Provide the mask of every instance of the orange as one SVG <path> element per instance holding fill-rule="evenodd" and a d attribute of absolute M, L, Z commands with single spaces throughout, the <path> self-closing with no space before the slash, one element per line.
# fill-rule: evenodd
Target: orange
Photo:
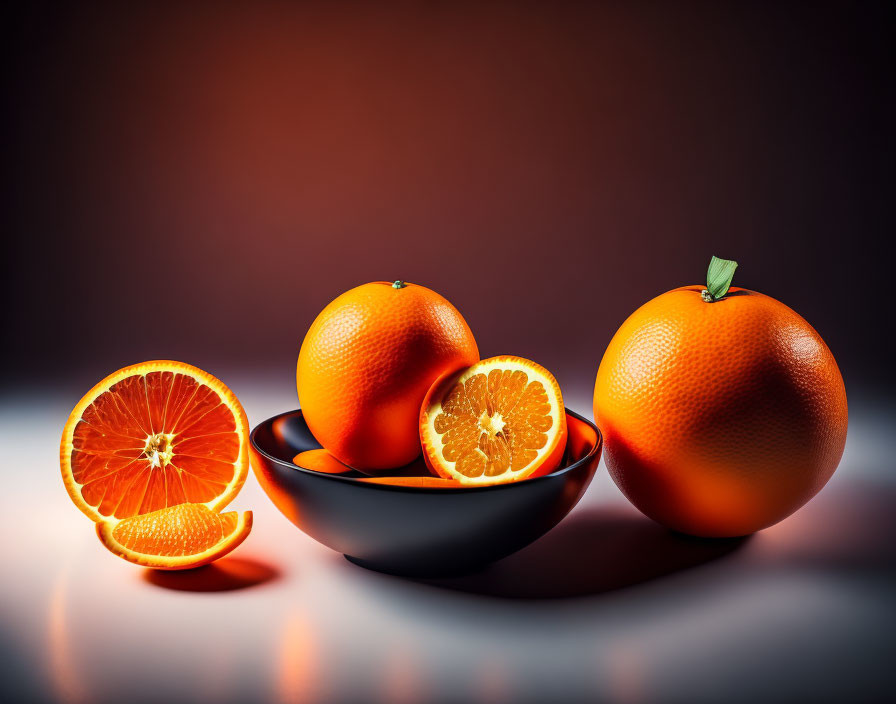
<path fill-rule="evenodd" d="M 381 470 L 406 465 L 420 454 L 417 426 L 421 403 L 433 382 L 441 375 L 470 365 L 480 359 L 476 342 L 462 315 L 443 297 L 425 287 L 399 282 L 372 282 L 347 291 L 329 304 L 316 318 L 302 343 L 297 366 L 297 386 L 300 405 L 309 428 L 320 444 L 345 465 L 363 470 Z"/>
<path fill-rule="evenodd" d="M 151 361 L 123 368 L 102 380 L 82 398 L 70 415 L 63 431 L 60 454 L 63 480 L 72 500 L 91 520 L 122 519 L 184 503 L 203 503 L 212 511 L 225 506 L 241 488 L 248 473 L 248 420 L 238 400 L 221 381 L 194 366 L 172 361 Z"/>
<path fill-rule="evenodd" d="M 341 474 L 352 472 L 352 468 L 339 462 L 328 451 L 321 449 L 315 449 L 301 452 L 294 457 L 293 463 L 300 467 L 327 474 Z M 428 476 L 377 476 L 375 477 L 362 477 L 357 480 L 369 483 L 384 484 L 422 488 L 449 488 L 460 486 L 457 481 Z"/>
<path fill-rule="evenodd" d="M 352 468 L 341 463 L 325 450 L 321 449 L 315 449 L 301 452 L 294 457 L 293 463 L 300 467 L 327 474 L 343 474 L 352 471 Z M 438 477 L 424 476 L 377 476 L 375 477 L 362 477 L 357 480 L 369 483 L 384 484 L 422 488 L 451 488 L 461 486 L 458 482 Z"/>
<path fill-rule="evenodd" d="M 248 420 L 238 400 L 221 381 L 194 366 L 172 361 L 152 361 L 126 367 L 105 378 L 82 398 L 70 415 L 63 431 L 60 454 L 63 481 L 74 503 L 97 524 L 97 534 L 108 550 L 133 563 L 161 569 L 183 569 L 206 564 L 229 552 L 244 540 L 252 526 L 252 513 L 217 513 L 241 488 L 248 474 Z"/>
<path fill-rule="evenodd" d="M 434 474 L 471 486 L 509 482 L 550 473 L 559 465 L 565 449 L 567 434 L 565 410 L 559 386 L 550 372 L 534 362 L 515 356 L 499 356 L 481 361 L 458 373 L 447 375 L 434 384 L 424 402 L 420 416 L 419 430 L 426 463 Z"/>
<path fill-rule="evenodd" d="M 252 525 L 252 512 L 239 513 L 233 511 L 220 514 L 210 510 L 206 505 L 186 503 L 117 521 L 103 521 L 97 524 L 97 533 L 102 543 L 111 551 L 129 562 L 153 568 L 171 570 L 191 568 L 209 563 L 228 553 L 241 543 L 249 533 Z"/>
<path fill-rule="evenodd" d="M 323 473 L 334 474 L 340 474 L 352 471 L 352 468 L 340 462 L 327 451 L 322 449 L 314 449 L 299 453 L 293 458 L 293 463 L 300 467 Z"/>
<path fill-rule="evenodd" d="M 432 488 L 445 489 L 458 488 L 463 486 L 460 482 L 451 479 L 447 479 L 440 477 L 428 477 L 418 476 L 400 477 L 384 476 L 382 477 L 370 477 L 360 478 L 359 481 L 370 483 L 419 488 Z"/>
<path fill-rule="evenodd" d="M 717 297 L 697 285 L 674 289 L 646 303 L 626 320 L 610 342 L 597 373 L 593 413 L 605 437 L 605 457 L 610 474 L 625 495 L 646 515 L 676 530 L 700 536 L 720 537 L 746 535 L 778 522 L 802 506 L 825 485 L 840 461 L 847 431 L 847 402 L 843 380 L 833 355 L 816 331 L 797 313 L 775 299 L 747 289 L 728 288 L 733 267 Z"/>

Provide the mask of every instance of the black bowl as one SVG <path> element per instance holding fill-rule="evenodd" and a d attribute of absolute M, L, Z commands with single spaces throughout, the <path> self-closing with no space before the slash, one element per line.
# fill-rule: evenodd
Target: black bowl
<path fill-rule="evenodd" d="M 296 466 L 291 460 L 300 452 L 321 447 L 307 427 L 300 409 L 273 417 L 257 425 L 251 434 L 252 466 L 262 487 L 282 513 L 308 535 L 364 567 L 380 571 L 411 576 L 433 576 L 469 572 L 523 548 L 551 529 L 575 506 L 590 483 L 599 464 L 602 446 L 600 431 L 590 422 L 567 409 L 568 435 L 567 448 L 559 469 L 548 475 L 507 484 L 467 488 L 427 488 L 371 483 L 360 480 L 364 475 L 356 472 L 339 475 L 327 474 Z M 421 458 L 394 474 L 427 476 L 428 472 Z"/>

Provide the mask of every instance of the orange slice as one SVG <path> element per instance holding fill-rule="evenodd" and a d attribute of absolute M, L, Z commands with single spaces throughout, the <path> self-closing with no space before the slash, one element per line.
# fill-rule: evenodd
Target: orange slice
<path fill-rule="evenodd" d="M 249 467 L 248 450 L 249 429 L 246 415 L 233 393 L 218 379 L 191 365 L 170 361 L 151 361 L 123 368 L 104 379 L 82 398 L 70 415 L 63 432 L 60 452 L 63 481 L 74 503 L 94 521 L 125 519 L 186 503 L 204 504 L 210 511 L 222 508 L 234 497 L 245 481 Z"/>
<path fill-rule="evenodd" d="M 352 471 L 352 468 L 344 464 L 337 459 L 325 449 L 316 449 L 301 452 L 294 457 L 293 463 L 300 467 L 323 473 L 332 474 L 340 474 Z"/>
<path fill-rule="evenodd" d="M 462 486 L 458 481 L 439 477 L 400 477 L 384 476 L 382 477 L 366 477 L 358 479 L 358 481 L 369 483 L 419 488 L 430 488 L 445 489 L 458 488 Z"/>
<path fill-rule="evenodd" d="M 565 410 L 559 385 L 548 371 L 534 362 L 516 356 L 501 356 L 483 360 L 460 372 L 442 378 L 433 385 L 423 403 L 420 421 L 420 435 L 426 463 L 435 474 L 470 486 L 509 482 L 549 473 L 558 466 L 564 452 L 567 433 Z"/>
<path fill-rule="evenodd" d="M 112 552 L 130 562 L 152 568 L 169 570 L 188 569 L 209 563 L 228 553 L 241 543 L 249 533 L 252 525 L 252 513 L 247 511 L 241 514 L 236 512 L 216 513 L 203 504 L 186 503 L 117 521 L 103 521 L 97 524 L 97 533 L 102 543 Z"/>

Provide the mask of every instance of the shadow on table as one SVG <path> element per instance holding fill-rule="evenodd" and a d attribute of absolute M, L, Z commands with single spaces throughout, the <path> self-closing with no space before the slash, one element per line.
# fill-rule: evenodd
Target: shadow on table
<path fill-rule="evenodd" d="M 460 577 L 418 580 L 428 585 L 472 593 L 509 598 L 534 599 L 571 597 L 598 594 L 632 586 L 716 560 L 740 548 L 750 538 L 716 539 L 698 539 L 675 533 L 628 509 L 600 508 L 578 511 L 534 544 L 478 573 Z"/>
<path fill-rule="evenodd" d="M 143 579 L 148 583 L 168 590 L 196 592 L 212 592 L 233 591 L 254 587 L 277 580 L 281 575 L 280 571 L 272 565 L 253 559 L 226 556 L 211 564 L 193 569 L 178 571 L 168 571 L 148 569 L 143 572 Z"/>
<path fill-rule="evenodd" d="M 536 543 L 478 573 L 460 577 L 417 580 L 428 585 L 470 593 L 509 598 L 534 599 L 574 597 L 622 589 L 718 560 L 753 540 L 752 536 L 728 539 L 699 539 L 672 532 L 626 507 L 603 507 L 577 511 Z M 753 569 L 788 569 L 815 570 L 833 574 L 893 580 L 896 576 L 896 492 L 889 486 L 858 482 L 850 486 L 832 487 L 792 516 L 757 535 L 755 549 L 743 554 L 743 562 Z"/>
<path fill-rule="evenodd" d="M 778 561 L 794 567 L 819 570 L 832 574 L 896 579 L 896 491 L 892 486 L 857 481 L 847 485 L 825 489 L 809 505 L 762 534 L 763 539 L 770 544 Z"/>

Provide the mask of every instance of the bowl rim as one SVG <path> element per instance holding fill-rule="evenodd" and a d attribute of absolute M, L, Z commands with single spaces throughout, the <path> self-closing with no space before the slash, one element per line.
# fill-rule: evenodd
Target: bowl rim
<path fill-rule="evenodd" d="M 260 447 L 256 441 L 256 434 L 263 425 L 270 424 L 283 417 L 298 414 L 303 414 L 300 408 L 277 414 L 256 424 L 250 432 L 250 444 L 253 450 L 275 464 L 285 468 L 328 480 L 362 486 L 375 490 L 404 491 L 415 493 L 425 493 L 454 494 L 487 491 L 506 490 L 514 486 L 525 486 L 540 482 L 547 481 L 572 471 L 589 462 L 602 451 L 603 437 L 601 430 L 595 423 L 564 406 L 565 413 L 589 426 L 596 434 L 596 442 L 585 456 L 565 467 L 542 476 L 510 482 L 481 486 L 468 486 L 452 488 L 448 493 L 444 488 L 407 486 L 384 483 L 366 482 L 361 478 L 343 476 L 315 471 L 275 457 Z"/>

